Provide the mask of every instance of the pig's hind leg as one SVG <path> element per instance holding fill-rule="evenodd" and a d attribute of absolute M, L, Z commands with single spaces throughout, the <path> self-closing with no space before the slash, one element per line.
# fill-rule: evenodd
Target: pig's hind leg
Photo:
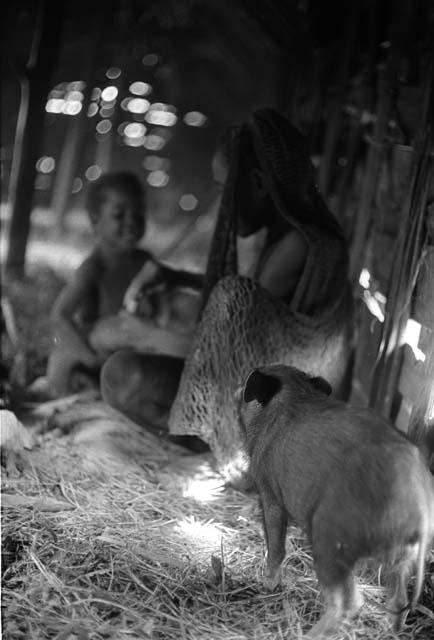
<path fill-rule="evenodd" d="M 327 585 L 320 582 L 321 590 L 324 599 L 325 611 L 321 617 L 305 637 L 313 640 L 319 640 L 323 638 L 329 638 L 337 633 L 342 622 L 349 616 L 354 614 L 358 611 L 362 604 L 362 598 L 356 584 L 355 578 L 351 570 L 345 577 L 342 577 L 340 582 L 332 585 Z"/>
<path fill-rule="evenodd" d="M 343 619 L 356 613 L 364 603 L 353 573 L 353 569 L 356 559 L 349 551 L 348 547 L 336 535 L 334 523 L 318 514 L 313 518 L 312 535 L 312 549 L 315 569 L 324 599 L 325 612 L 306 637 L 313 639 L 326 638 L 335 633 Z"/>
<path fill-rule="evenodd" d="M 284 507 L 280 505 L 270 490 L 260 489 L 260 501 L 262 509 L 263 523 L 267 549 L 266 587 L 273 589 L 280 582 L 280 568 L 285 555 L 285 544 L 288 516 Z"/>
<path fill-rule="evenodd" d="M 349 591 L 354 588 L 353 580 L 351 575 L 346 582 L 332 586 L 326 586 L 322 585 L 322 592 L 324 600 L 325 611 L 318 621 L 304 637 L 310 640 L 320 640 L 335 637 L 339 631 L 339 627 L 345 617 L 347 610 Z"/>
<path fill-rule="evenodd" d="M 414 545 L 407 545 L 401 554 L 401 557 L 390 567 L 388 572 L 387 589 L 388 595 L 387 602 L 387 606 L 392 626 L 396 632 L 400 631 L 404 625 L 409 609 L 408 586 L 409 579 L 415 567 L 418 548 L 418 544 Z"/>

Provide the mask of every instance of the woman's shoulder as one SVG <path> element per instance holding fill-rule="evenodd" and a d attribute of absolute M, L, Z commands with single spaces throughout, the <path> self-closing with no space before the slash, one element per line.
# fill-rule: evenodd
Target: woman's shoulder
<path fill-rule="evenodd" d="M 309 245 L 307 238 L 297 229 L 290 229 L 272 243 L 265 251 L 264 260 L 270 260 L 282 262 L 282 266 L 286 265 L 288 269 L 292 271 L 296 265 L 304 263 L 308 253 Z"/>

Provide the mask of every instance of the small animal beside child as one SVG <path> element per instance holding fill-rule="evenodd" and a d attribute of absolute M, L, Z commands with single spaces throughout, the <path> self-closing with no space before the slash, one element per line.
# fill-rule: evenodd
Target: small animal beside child
<path fill-rule="evenodd" d="M 410 608 L 407 592 L 408 579 L 417 571 L 411 606 L 415 605 L 422 589 L 426 554 L 434 537 L 434 481 L 418 449 L 388 422 L 367 408 L 354 407 L 330 397 L 331 387 L 323 378 L 310 377 L 294 367 L 274 365 L 257 368 L 248 375 L 240 400 L 240 419 L 250 460 L 250 471 L 259 491 L 267 549 L 267 576 L 273 585 L 278 579 L 281 564 L 284 558 L 287 524 L 290 517 L 306 529 L 311 542 L 315 569 L 327 610 L 306 637 L 318 639 L 336 631 L 341 620 L 347 615 L 357 611 L 362 602 L 352 570 L 359 559 L 372 558 L 388 565 L 388 608 L 396 630 L 401 627 Z"/>

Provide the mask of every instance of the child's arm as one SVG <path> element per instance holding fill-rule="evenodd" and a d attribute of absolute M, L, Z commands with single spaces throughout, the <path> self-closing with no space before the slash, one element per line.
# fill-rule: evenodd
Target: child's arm
<path fill-rule="evenodd" d="M 96 281 L 96 275 L 94 267 L 90 260 L 86 260 L 78 269 L 72 281 L 66 285 L 55 302 L 51 315 L 54 328 L 56 342 L 73 353 L 77 361 L 89 367 L 97 366 L 99 361 L 98 355 L 90 346 L 84 333 L 74 320 L 74 315 L 81 307 L 84 301 L 91 291 Z"/>
<path fill-rule="evenodd" d="M 130 313 L 136 313 L 140 294 L 145 292 L 147 287 L 160 283 L 164 283 L 169 286 L 186 287 L 199 291 L 203 288 L 204 275 L 200 274 L 178 270 L 172 268 L 158 262 L 153 259 L 149 259 L 135 277 L 129 286 L 125 294 L 123 301 L 124 308 Z"/>
<path fill-rule="evenodd" d="M 174 287 L 184 287 L 193 289 L 197 291 L 201 291 L 204 283 L 204 275 L 200 273 L 190 272 L 182 270 L 178 270 L 161 263 L 159 264 L 160 270 L 160 276 L 163 281 Z"/>
<path fill-rule="evenodd" d="M 157 280 L 160 273 L 160 266 L 153 260 L 147 260 L 142 268 L 132 281 L 129 286 L 123 298 L 123 308 L 129 313 L 136 313 L 139 299 L 142 289 Z"/>

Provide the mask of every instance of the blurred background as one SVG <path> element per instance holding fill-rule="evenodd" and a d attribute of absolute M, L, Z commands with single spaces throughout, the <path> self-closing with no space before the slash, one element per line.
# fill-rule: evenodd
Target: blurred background
<path fill-rule="evenodd" d="M 371 130 L 376 119 L 377 80 L 390 52 L 391 36 L 399 50 L 405 50 L 406 77 L 400 81 L 417 93 L 419 68 L 415 58 L 426 24 L 419 19 L 423 2 L 339 0 L 257 0 L 123 0 L 100 2 L 41 0 L 21 0 L 6 5 L 3 27 L 2 114 L 2 258 L 9 273 L 24 274 L 25 262 L 41 258 L 58 262 L 58 268 L 76 265 L 87 246 L 87 217 L 82 213 L 87 184 L 107 170 L 132 170 L 139 174 L 149 188 L 149 224 L 145 242 L 155 254 L 196 270 L 203 270 L 219 191 L 211 176 L 211 158 L 219 132 L 227 124 L 243 121 L 254 108 L 270 105 L 286 113 L 311 139 L 313 159 L 320 168 L 320 185 L 325 196 L 339 200 L 341 218 L 356 157 L 366 152 L 362 134 Z M 395 123 L 394 137 L 411 137 L 413 123 L 401 118 L 404 132 Z M 61 253 L 55 250 L 78 233 L 80 241 Z M 350 126 L 355 132 L 351 141 L 345 136 Z M 407 110 L 418 106 L 417 99 Z"/>
<path fill-rule="evenodd" d="M 52 255 L 36 241 L 52 239 L 57 245 L 76 232 L 83 235 L 77 251 L 85 247 L 87 219 L 82 213 L 86 186 L 105 171 L 122 169 L 136 171 L 147 185 L 149 196 L 149 224 L 146 242 L 156 254 L 169 253 L 171 260 L 203 271 L 218 189 L 211 176 L 211 158 L 219 132 L 225 125 L 244 120 L 252 109 L 262 105 L 286 107 L 287 81 L 309 61 L 310 43 L 301 41 L 303 15 L 295 2 L 258 3 L 199 0 L 90 2 L 20 1 L 9 5 L 4 23 L 4 62 L 2 76 L 2 222 L 10 224 L 3 239 L 2 256 L 9 236 L 8 270 L 17 274 L 23 271 L 25 246 L 32 261 L 38 252 Z M 72 249 L 68 259 L 75 264 L 79 258 Z M 178 236 L 182 245 L 168 250 Z"/>
<path fill-rule="evenodd" d="M 140 176 L 148 190 L 148 227 L 143 243 L 155 256 L 174 266 L 204 272 L 221 189 L 213 180 L 210 162 L 220 133 L 226 125 L 242 122 L 256 107 L 272 106 L 285 113 L 308 138 L 320 190 L 345 230 L 351 251 L 351 276 L 358 307 L 359 342 L 356 357 L 354 388 L 361 399 L 378 406 L 406 429 L 410 420 L 416 425 L 421 407 L 434 417 L 434 325 L 434 215 L 433 146 L 434 4 L 431 0 L 146 0 L 108 0 L 101 2 L 42 0 L 18 0 L 2 8 L 1 224 L 1 263 L 6 292 L 14 307 L 21 343 L 26 344 L 27 380 L 43 370 L 50 332 L 43 320 L 65 278 L 80 262 L 91 246 L 90 226 L 84 210 L 86 187 L 105 171 L 132 170 Z"/>

